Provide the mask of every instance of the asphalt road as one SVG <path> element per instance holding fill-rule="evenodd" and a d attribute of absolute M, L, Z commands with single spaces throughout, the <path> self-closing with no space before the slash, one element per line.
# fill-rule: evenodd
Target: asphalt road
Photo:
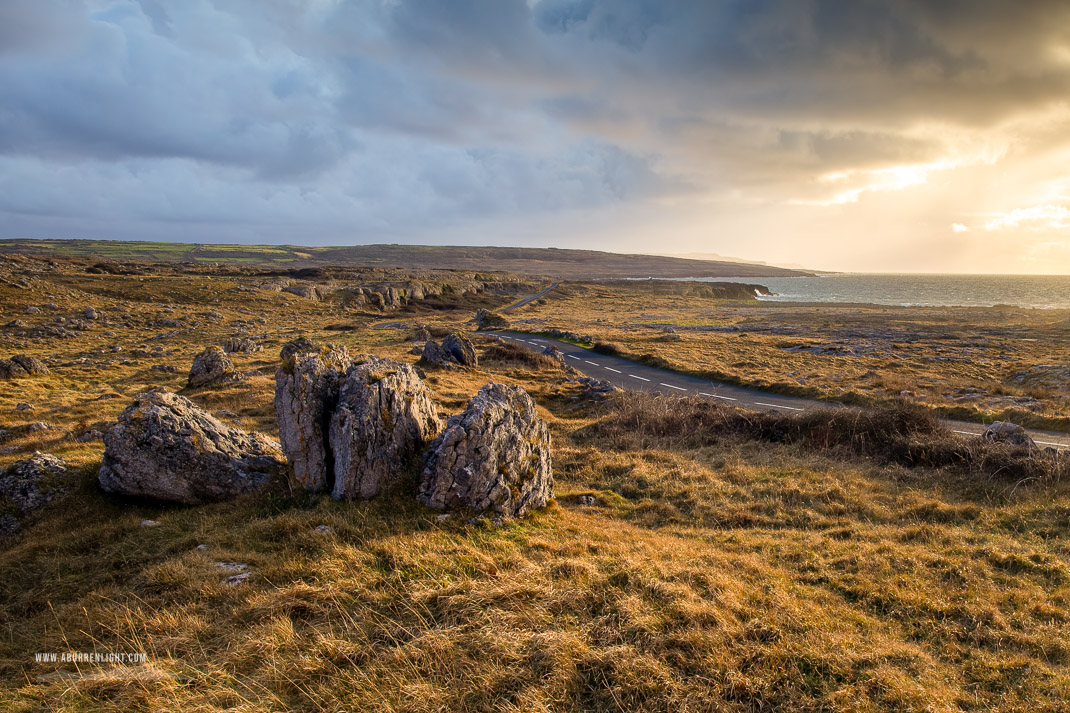
<path fill-rule="evenodd" d="M 501 309 L 500 312 L 510 312 L 526 305 L 544 296 L 561 284 L 558 282 L 553 283 L 553 284 L 536 294 L 528 296 L 512 304 Z"/>
<path fill-rule="evenodd" d="M 723 402 L 740 408 L 788 413 L 813 409 L 843 408 L 839 404 L 774 394 L 754 389 L 710 381 L 641 364 L 624 358 L 606 355 L 556 339 L 506 331 L 487 332 L 532 349 L 540 351 L 552 343 L 564 354 L 569 364 L 587 376 L 606 380 L 624 389 L 674 395 L 695 395 Z M 1063 433 L 1028 429 L 1028 433 L 1039 446 L 1070 450 L 1070 436 Z M 985 430 L 982 424 L 949 420 L 945 422 L 953 432 L 965 435 L 979 435 Z"/>

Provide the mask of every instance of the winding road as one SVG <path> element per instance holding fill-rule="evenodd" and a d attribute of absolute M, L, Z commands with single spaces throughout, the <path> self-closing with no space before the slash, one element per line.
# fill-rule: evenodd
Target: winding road
<path fill-rule="evenodd" d="M 562 352 L 570 365 L 587 376 L 606 380 L 624 389 L 676 395 L 695 395 L 747 409 L 791 413 L 817 408 L 844 408 L 839 404 L 774 394 L 750 388 L 720 383 L 641 364 L 624 358 L 606 355 L 553 338 L 506 331 L 485 332 L 540 352 L 551 344 Z M 1039 446 L 1070 450 L 1070 435 L 1064 433 L 1027 429 L 1028 434 Z M 943 421 L 954 433 L 979 436 L 984 432 L 984 425 L 970 422 L 947 420 Z"/>
<path fill-rule="evenodd" d="M 528 296 L 512 304 L 501 309 L 500 312 L 510 312 L 526 305 L 544 296 L 560 285 L 560 281 L 553 284 L 536 294 Z"/>

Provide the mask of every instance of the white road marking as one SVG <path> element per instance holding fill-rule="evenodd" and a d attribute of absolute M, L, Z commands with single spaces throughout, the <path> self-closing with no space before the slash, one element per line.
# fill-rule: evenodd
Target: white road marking
<path fill-rule="evenodd" d="M 649 379 L 631 374 L 628 374 L 629 377 L 648 382 L 651 380 Z"/>
<path fill-rule="evenodd" d="M 796 410 L 800 411 L 804 409 L 801 408 L 793 407 L 783 405 L 775 404 L 760 402 L 754 402 L 755 405 L 792 410 Z"/>
<path fill-rule="evenodd" d="M 579 357 L 576 356 L 571 354 L 567 354 L 566 357 L 574 359 L 579 360 Z"/>
<path fill-rule="evenodd" d="M 664 383 L 659 382 L 659 385 L 674 389 L 680 390 L 683 391 L 687 391 L 687 389 L 682 387 L 676 386 L 670 384 Z"/>
<path fill-rule="evenodd" d="M 617 374 L 623 373 L 611 367 L 605 366 L 607 367 L 602 367 L 604 368 L 615 373 L 619 373 Z"/>
<path fill-rule="evenodd" d="M 702 392 L 700 392 L 700 395 L 715 398 L 731 401 L 736 401 L 736 398 L 724 396 Z"/>
<path fill-rule="evenodd" d="M 972 435 L 981 435 L 974 432 L 959 430 L 953 430 L 952 432 L 957 434 Z"/>
<path fill-rule="evenodd" d="M 1039 445 L 1049 445 L 1064 448 L 1069 447 L 1064 444 L 1054 442 L 1038 441 L 1034 441 Z"/>
<path fill-rule="evenodd" d="M 585 363 L 596 366 L 600 366 L 598 364 L 592 361 L 587 360 L 583 360 Z"/>

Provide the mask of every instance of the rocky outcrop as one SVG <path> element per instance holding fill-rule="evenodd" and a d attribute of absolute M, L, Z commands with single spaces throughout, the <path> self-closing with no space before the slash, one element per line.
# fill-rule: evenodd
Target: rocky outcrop
<path fill-rule="evenodd" d="M 584 398 L 597 401 L 603 400 L 613 393 L 620 390 L 620 389 L 607 380 L 583 376 L 579 376 L 574 379 L 581 387 Z"/>
<path fill-rule="evenodd" d="M 428 389 L 411 366 L 388 359 L 373 358 L 349 370 L 340 389 L 336 407 L 331 417 L 329 441 L 334 460 L 334 475 L 333 496 L 339 499 L 372 498 L 396 484 L 422 448 L 442 431 L 442 425 Z"/>
<path fill-rule="evenodd" d="M 1032 452 L 1037 450 L 1038 446 L 1027 434 L 1024 427 L 1008 421 L 995 421 L 985 429 L 982 436 L 985 441 L 1004 443 L 1014 446 L 1024 447 Z"/>
<path fill-rule="evenodd" d="M 256 490 L 285 469 L 279 444 L 263 434 L 248 432 L 226 425 L 182 396 L 164 391 L 152 391 L 138 396 L 136 401 L 121 413 L 117 423 L 104 435 L 105 453 L 97 478 L 101 488 L 108 492 L 192 504 L 224 500 Z"/>
<path fill-rule="evenodd" d="M 329 432 L 330 418 L 337 402 L 340 386 L 352 361 L 346 347 L 332 346 L 313 352 L 293 351 L 277 370 L 274 402 L 281 443 L 290 465 L 295 482 L 305 490 L 318 491 L 327 490 L 334 465 L 329 444 Z"/>
<path fill-rule="evenodd" d="M 457 363 L 452 354 L 436 341 L 432 339 L 428 339 L 422 348 L 420 362 L 424 364 L 437 366 L 448 369 L 453 368 L 457 368 Z"/>
<path fill-rule="evenodd" d="M 196 356 L 188 376 L 188 383 L 190 387 L 200 387 L 217 385 L 241 380 L 241 375 L 235 371 L 233 363 L 225 351 L 217 346 L 210 346 Z"/>
<path fill-rule="evenodd" d="M 289 341 L 280 349 L 280 359 L 284 364 L 289 361 L 295 354 L 304 353 L 316 352 L 320 351 L 320 346 L 313 341 L 305 337 L 299 337 Z"/>
<path fill-rule="evenodd" d="M 7 359 L 0 359 L 0 379 L 10 379 L 31 376 L 46 375 L 50 372 L 43 362 L 35 357 L 19 354 Z"/>
<path fill-rule="evenodd" d="M 500 314 L 485 309 L 481 308 L 474 314 L 478 330 L 501 329 L 508 328 L 509 324 L 508 320 Z"/>
<path fill-rule="evenodd" d="M 432 337 L 426 326 L 420 326 L 414 331 L 413 342 L 428 342 Z"/>
<path fill-rule="evenodd" d="M 452 355 L 454 361 L 463 366 L 474 367 L 478 365 L 478 361 L 474 346 L 470 339 L 465 336 L 463 332 L 455 332 L 446 336 L 442 342 L 442 347 Z"/>
<path fill-rule="evenodd" d="M 6 505 L 0 512 L 7 510 L 7 514 L 0 515 L 0 534 L 11 534 L 18 529 L 20 516 L 37 510 L 67 490 L 66 478 L 68 471 L 63 459 L 50 455 L 37 452 L 29 458 L 15 462 L 0 472 L 0 502 Z"/>
<path fill-rule="evenodd" d="M 249 354 L 263 350 L 263 345 L 249 338 L 235 337 L 226 341 L 223 347 L 224 352 L 228 354 L 236 353 Z"/>
<path fill-rule="evenodd" d="M 489 383 L 471 400 L 463 413 L 449 419 L 447 428 L 431 445 L 421 473 L 418 500 L 425 505 L 437 509 L 465 507 L 478 511 L 490 511 L 503 516 L 520 516 L 547 503 L 553 492 L 549 431 L 546 422 L 538 417 L 534 402 L 522 388 L 498 383 Z"/>
<path fill-rule="evenodd" d="M 554 345 L 549 345 L 542 350 L 542 354 L 546 355 L 553 359 L 562 366 L 566 366 L 566 359 L 563 353 Z"/>
<path fill-rule="evenodd" d="M 329 292 L 324 287 L 313 285 L 302 284 L 298 285 L 283 287 L 281 291 L 293 294 L 306 299 L 317 302 L 325 298 Z"/>

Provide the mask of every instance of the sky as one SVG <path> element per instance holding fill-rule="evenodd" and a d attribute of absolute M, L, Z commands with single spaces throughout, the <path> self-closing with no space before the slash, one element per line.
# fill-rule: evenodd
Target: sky
<path fill-rule="evenodd" d="M 644 253 L 711 253 L 828 270 L 1070 274 L 1070 4 L 1064 0 L 704 0 L 1 0 L 0 5 L 0 236 L 334 245 L 376 243 L 555 246 Z"/>

